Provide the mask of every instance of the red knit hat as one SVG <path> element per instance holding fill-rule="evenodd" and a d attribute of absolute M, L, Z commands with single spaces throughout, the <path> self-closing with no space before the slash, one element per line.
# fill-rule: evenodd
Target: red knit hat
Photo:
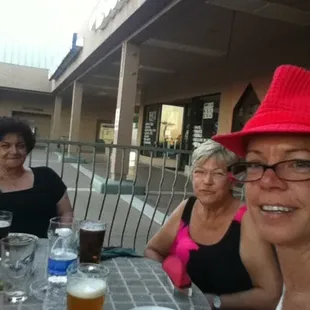
<path fill-rule="evenodd" d="M 302 68 L 290 65 L 282 65 L 276 69 L 269 89 L 263 101 L 251 119 L 247 122 L 242 130 L 238 132 L 213 136 L 213 140 L 221 144 L 238 155 L 244 157 L 246 150 L 246 138 L 259 134 L 293 133 L 300 134 L 310 134 L 310 71 L 306 70 Z"/>

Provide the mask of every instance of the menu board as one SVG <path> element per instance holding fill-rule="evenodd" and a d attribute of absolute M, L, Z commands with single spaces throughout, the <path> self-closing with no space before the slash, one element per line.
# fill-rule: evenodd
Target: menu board
<path fill-rule="evenodd" d="M 144 126 L 143 135 L 143 145 L 152 146 L 154 146 L 156 143 L 157 131 L 157 110 L 150 110 L 152 111 L 147 111 L 146 118 Z"/>

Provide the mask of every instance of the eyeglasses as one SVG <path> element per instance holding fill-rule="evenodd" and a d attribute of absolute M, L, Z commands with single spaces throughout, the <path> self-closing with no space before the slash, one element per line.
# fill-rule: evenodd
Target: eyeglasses
<path fill-rule="evenodd" d="M 291 160 L 279 162 L 273 165 L 265 165 L 258 162 L 245 162 L 237 163 L 227 168 L 229 172 L 231 177 L 235 180 L 243 183 L 248 182 L 252 182 L 260 180 L 263 176 L 265 172 L 269 169 L 273 170 L 279 179 L 287 181 L 305 181 L 310 180 L 310 160 L 304 160 L 294 159 L 296 160 Z"/>

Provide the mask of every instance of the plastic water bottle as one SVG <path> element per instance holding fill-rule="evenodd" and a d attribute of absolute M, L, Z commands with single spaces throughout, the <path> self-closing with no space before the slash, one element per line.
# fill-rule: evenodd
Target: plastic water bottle
<path fill-rule="evenodd" d="M 53 279 L 58 278 L 62 279 L 66 281 L 67 270 L 70 265 L 77 263 L 77 251 L 76 246 L 74 242 L 74 236 L 72 230 L 68 228 L 59 228 L 55 230 L 56 239 L 52 240 L 49 252 L 48 263 L 48 272 L 49 278 Z"/>
<path fill-rule="evenodd" d="M 66 294 L 67 272 L 68 267 L 73 264 L 77 265 L 77 250 L 73 231 L 69 228 L 57 228 L 54 233 L 54 236 L 50 238 L 50 244 L 48 260 L 48 286 L 45 299 L 43 305 L 44 310 L 58 310 L 66 309 Z"/>

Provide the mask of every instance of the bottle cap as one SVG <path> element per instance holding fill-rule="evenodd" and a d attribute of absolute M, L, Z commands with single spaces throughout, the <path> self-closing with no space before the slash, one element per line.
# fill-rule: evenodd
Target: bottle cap
<path fill-rule="evenodd" d="M 72 230 L 69 228 L 58 228 L 55 230 L 55 234 L 61 237 L 68 237 L 72 234 Z"/>

